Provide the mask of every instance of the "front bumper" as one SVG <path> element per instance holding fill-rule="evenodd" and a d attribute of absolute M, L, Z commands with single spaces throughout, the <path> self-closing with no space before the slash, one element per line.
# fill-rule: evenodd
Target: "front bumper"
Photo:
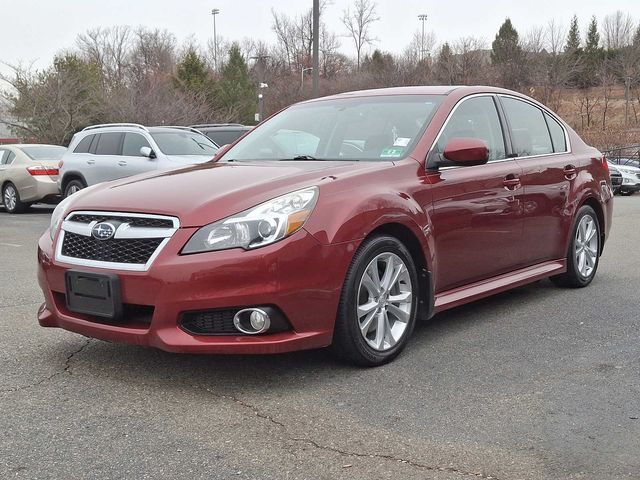
<path fill-rule="evenodd" d="M 48 231 L 40 238 L 38 252 L 38 280 L 46 300 L 37 314 L 40 326 L 57 327 L 99 339 L 149 346 L 172 352 L 253 354 L 276 353 L 322 347 L 330 344 L 343 281 L 354 250 L 355 244 L 323 245 L 303 229 L 283 241 L 259 249 L 247 251 L 238 249 L 181 256 L 177 254 L 196 229 L 184 228 L 177 231 L 146 272 L 132 272 L 65 264 L 54 261 L 52 244 Z M 128 304 L 154 306 L 151 322 L 144 325 L 127 325 L 100 323 L 90 317 L 68 311 L 64 299 L 64 272 L 70 268 L 101 273 L 114 273 L 119 276 L 123 303 Z M 188 311 L 252 306 L 273 304 L 282 311 L 292 326 L 290 331 L 260 335 L 201 336 L 189 334 L 179 327 L 181 313 Z"/>

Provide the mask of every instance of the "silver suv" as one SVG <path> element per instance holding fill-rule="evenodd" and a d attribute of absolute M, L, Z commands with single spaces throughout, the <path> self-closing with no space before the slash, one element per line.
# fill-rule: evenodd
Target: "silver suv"
<path fill-rule="evenodd" d="M 85 187 L 102 182 L 160 169 L 170 169 L 192 164 L 202 163 L 212 159 L 219 147 L 198 130 L 188 127 L 147 127 L 136 124 L 121 123 L 90 126 L 74 135 L 67 150 L 60 163 L 59 183 L 62 194 L 66 197 Z"/>

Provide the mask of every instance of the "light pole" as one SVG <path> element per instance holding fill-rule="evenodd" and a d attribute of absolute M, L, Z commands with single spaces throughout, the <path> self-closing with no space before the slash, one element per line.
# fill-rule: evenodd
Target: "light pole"
<path fill-rule="evenodd" d="M 320 0 L 313 0 L 313 17 L 312 21 L 313 31 L 313 38 L 312 36 L 313 44 L 313 57 L 312 86 L 312 97 L 316 99 L 319 95 L 319 47 L 320 25 Z"/>
<path fill-rule="evenodd" d="M 301 82 L 300 89 L 302 92 L 303 88 L 304 76 L 304 72 L 313 70 L 313 67 L 309 67 L 307 68 L 302 68 L 301 71 Z"/>
<path fill-rule="evenodd" d="M 215 8 L 211 10 L 211 13 L 213 17 L 214 33 L 214 68 L 217 72 L 218 66 L 218 51 L 217 42 L 216 21 L 216 15 L 220 14 L 220 10 L 216 8 Z"/>
<path fill-rule="evenodd" d="M 427 14 L 421 14 L 417 16 L 422 23 L 421 44 L 420 58 L 422 62 L 424 59 L 424 48 L 425 34 L 424 30 L 425 26 L 425 22 L 427 19 Z"/>

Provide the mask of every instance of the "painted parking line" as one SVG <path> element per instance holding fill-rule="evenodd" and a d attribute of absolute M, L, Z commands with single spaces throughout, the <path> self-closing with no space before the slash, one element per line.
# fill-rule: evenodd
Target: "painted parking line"
<path fill-rule="evenodd" d="M 17 248 L 21 247 L 24 245 L 10 243 L 0 242 L 0 246 L 16 247 Z"/>

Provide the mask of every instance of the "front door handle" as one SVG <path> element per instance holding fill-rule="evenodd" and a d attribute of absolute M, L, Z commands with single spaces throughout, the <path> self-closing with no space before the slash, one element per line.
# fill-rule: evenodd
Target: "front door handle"
<path fill-rule="evenodd" d="M 565 178 L 569 180 L 573 180 L 577 175 L 577 170 L 575 166 L 570 164 L 564 167 L 563 171 Z"/>
<path fill-rule="evenodd" d="M 119 160 L 121 161 L 118 161 L 118 165 L 121 166 L 125 166 L 127 165 L 127 161 L 123 160 Z"/>
<path fill-rule="evenodd" d="M 515 190 L 519 188 L 520 188 L 521 184 L 520 178 L 517 176 L 513 174 L 508 174 L 510 175 L 505 176 L 503 180 L 503 184 L 506 189 L 509 190 Z"/>
<path fill-rule="evenodd" d="M 86 163 L 89 165 L 91 165 L 95 164 L 95 160 L 91 159 L 87 160 L 86 159 Z"/>

